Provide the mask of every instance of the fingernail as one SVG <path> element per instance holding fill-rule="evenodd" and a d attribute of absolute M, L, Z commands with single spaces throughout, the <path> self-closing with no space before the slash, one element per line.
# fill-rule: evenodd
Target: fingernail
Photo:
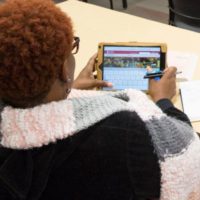
<path fill-rule="evenodd" d="M 113 87 L 113 84 L 111 82 L 107 82 L 107 86 L 109 87 Z"/>

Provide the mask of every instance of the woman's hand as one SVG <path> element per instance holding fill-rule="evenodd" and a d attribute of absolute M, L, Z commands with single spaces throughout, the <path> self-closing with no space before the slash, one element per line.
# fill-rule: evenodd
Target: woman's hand
<path fill-rule="evenodd" d="M 107 82 L 100 80 L 95 79 L 94 74 L 93 74 L 95 71 L 95 65 L 94 67 L 96 56 L 97 58 L 97 54 L 96 54 L 92 56 L 85 67 L 84 68 L 80 73 L 76 79 L 73 83 L 72 88 L 79 89 L 92 89 L 96 87 L 112 87 L 112 83 Z"/>
<path fill-rule="evenodd" d="M 172 98 L 176 93 L 176 73 L 177 69 L 174 67 L 168 67 L 170 68 L 166 68 L 165 72 L 164 70 L 164 74 L 162 77 L 159 81 L 153 80 L 155 79 L 150 79 L 149 82 L 149 93 L 152 98 L 154 102 L 156 102 L 161 99 L 172 99 Z"/>

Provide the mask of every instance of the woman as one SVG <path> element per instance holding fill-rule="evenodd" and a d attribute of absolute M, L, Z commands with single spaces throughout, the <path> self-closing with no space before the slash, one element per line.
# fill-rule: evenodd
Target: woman
<path fill-rule="evenodd" d="M 187 116 L 173 106 L 170 100 L 175 95 L 175 68 L 168 68 L 160 81 L 151 80 L 149 89 L 151 97 L 158 107 L 140 91 L 130 90 L 112 93 L 71 89 L 73 87 L 79 89 L 86 89 L 98 86 L 111 86 L 111 83 L 94 80 L 92 73 L 96 54 L 92 57 L 77 79 L 73 83 L 73 78 L 75 63 L 73 52 L 77 54 L 79 39 L 73 36 L 72 24 L 70 18 L 63 13 L 49 0 L 11 0 L 0 6 L 0 97 L 2 101 L 1 110 L 1 124 L 0 128 L 1 136 L 0 161 L 0 200 L 47 200 L 51 199 L 90 200 L 114 200 L 158 199 L 169 200 L 200 199 L 199 187 L 200 183 L 200 176 L 198 170 L 200 163 L 200 150 L 199 139 L 190 126 Z"/>

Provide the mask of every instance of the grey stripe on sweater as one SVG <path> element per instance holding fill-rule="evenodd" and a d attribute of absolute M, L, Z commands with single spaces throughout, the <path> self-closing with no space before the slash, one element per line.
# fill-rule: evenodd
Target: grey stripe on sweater
<path fill-rule="evenodd" d="M 193 140 L 194 139 L 194 135 L 192 130 L 190 126 L 187 124 L 181 121 L 174 118 L 164 116 L 159 119 L 155 118 L 152 119 L 145 122 L 148 129 L 152 138 L 153 143 L 157 154 L 160 160 L 164 161 L 165 158 L 170 157 L 175 155 L 179 155 L 185 151 Z"/>
<path fill-rule="evenodd" d="M 81 130 L 88 127 L 114 113 L 120 111 L 124 110 L 128 110 L 127 106 L 125 101 L 111 97 L 112 96 L 97 96 L 99 97 L 95 97 L 83 98 L 73 99 L 73 106 L 75 111 L 79 110 L 79 112 L 74 112 L 76 126 L 78 130 Z"/>

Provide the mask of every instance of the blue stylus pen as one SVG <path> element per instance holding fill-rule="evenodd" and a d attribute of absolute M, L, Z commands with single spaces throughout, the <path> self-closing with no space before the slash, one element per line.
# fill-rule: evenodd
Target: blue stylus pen
<path fill-rule="evenodd" d="M 150 74 L 152 73 L 150 73 L 145 75 L 144 77 L 145 79 L 148 78 L 152 78 L 159 77 L 163 76 L 164 72 L 159 72 L 155 73 Z M 179 71 L 177 72 L 175 73 L 178 74 L 182 73 L 183 72 Z"/>

